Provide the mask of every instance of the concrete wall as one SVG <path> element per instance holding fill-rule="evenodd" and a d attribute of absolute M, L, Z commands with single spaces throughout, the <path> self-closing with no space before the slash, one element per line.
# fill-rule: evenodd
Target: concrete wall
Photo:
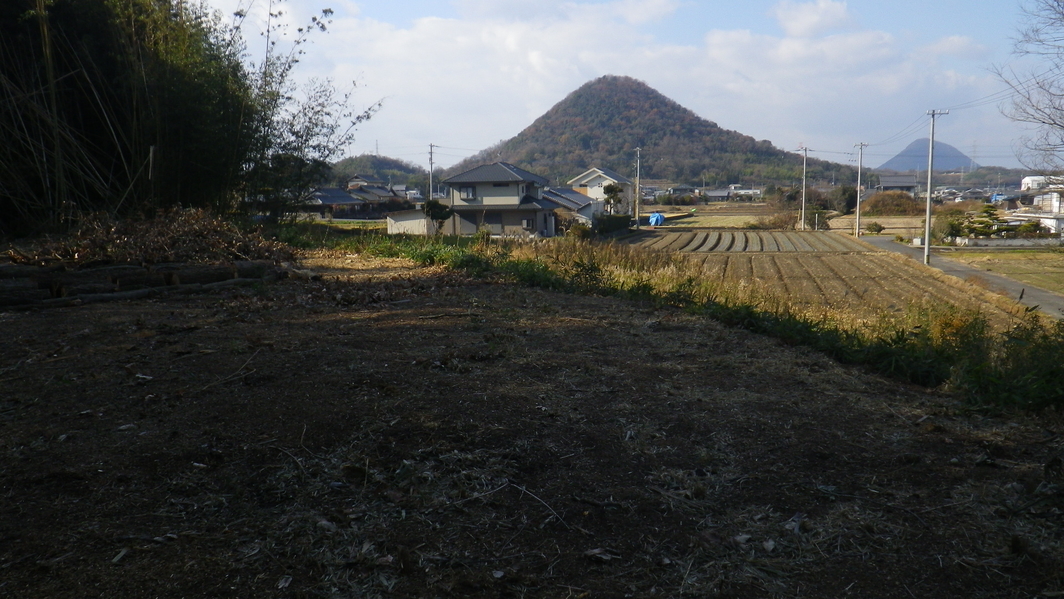
<path fill-rule="evenodd" d="M 1061 238 L 1008 239 L 970 238 L 958 238 L 957 245 L 963 247 L 1031 247 L 1054 246 L 1061 246 Z"/>
<path fill-rule="evenodd" d="M 434 226 L 421 210 L 409 210 L 405 211 L 387 214 L 387 234 L 394 234 L 427 235 L 434 231 Z"/>

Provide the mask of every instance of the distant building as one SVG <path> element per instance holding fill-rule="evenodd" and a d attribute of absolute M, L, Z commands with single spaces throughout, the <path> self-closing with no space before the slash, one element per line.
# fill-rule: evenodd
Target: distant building
<path fill-rule="evenodd" d="M 915 196 L 919 187 L 917 180 L 916 175 L 880 175 L 880 183 L 876 189 L 880 191 L 902 191 Z"/>
<path fill-rule="evenodd" d="M 1021 181 L 1021 191 L 1034 191 L 1051 187 L 1064 187 L 1064 177 L 1054 176 L 1026 176 Z"/>

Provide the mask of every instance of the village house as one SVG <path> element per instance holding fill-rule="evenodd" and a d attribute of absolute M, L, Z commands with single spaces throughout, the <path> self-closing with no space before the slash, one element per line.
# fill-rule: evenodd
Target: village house
<path fill-rule="evenodd" d="M 347 193 L 365 202 L 369 209 L 375 209 L 382 204 L 393 201 L 404 201 L 408 199 L 406 193 L 400 194 L 390 187 L 383 181 L 367 175 L 356 175 L 347 180 Z"/>
<path fill-rule="evenodd" d="M 580 175 L 571 179 L 568 183 L 574 190 L 603 203 L 606 197 L 605 186 L 613 184 L 622 188 L 621 198 L 623 206 L 612 207 L 614 211 L 623 211 L 625 206 L 629 205 L 633 199 L 634 182 L 610 169 L 603 167 L 595 167 L 589 169 Z"/>
<path fill-rule="evenodd" d="M 443 233 L 455 235 L 471 235 L 485 229 L 493 235 L 533 236 L 550 237 L 555 235 L 556 227 L 554 211 L 563 206 L 543 195 L 548 183 L 547 179 L 504 162 L 497 162 L 476 167 L 443 181 L 448 190 L 444 203 L 454 210 L 454 214 L 443 228 Z"/>
<path fill-rule="evenodd" d="M 353 196 L 344 190 L 337 187 L 321 187 L 312 192 L 307 204 L 313 204 L 314 208 L 321 207 L 319 211 L 323 217 L 327 215 L 344 216 L 360 211 L 366 206 L 366 201 Z"/>
<path fill-rule="evenodd" d="M 604 201 L 596 200 L 574 189 L 560 188 L 546 188 L 543 193 L 544 197 L 557 203 L 561 208 L 557 211 L 563 216 L 592 227 L 596 215 L 603 211 Z"/>

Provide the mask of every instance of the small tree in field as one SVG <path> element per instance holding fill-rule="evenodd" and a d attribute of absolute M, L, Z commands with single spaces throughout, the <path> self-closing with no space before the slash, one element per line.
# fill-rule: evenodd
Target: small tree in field
<path fill-rule="evenodd" d="M 623 187 L 614 183 L 611 183 L 604 186 L 603 189 L 605 196 L 604 200 L 607 206 L 609 213 L 613 214 L 617 212 L 617 207 L 623 203 Z"/>
<path fill-rule="evenodd" d="M 243 181 L 244 194 L 268 207 L 271 218 L 277 218 L 304 203 L 317 185 L 327 182 L 328 174 L 319 167 L 331 161 L 354 140 L 354 127 L 370 118 L 382 106 L 379 102 L 358 114 L 350 108 L 351 91 L 340 93 L 329 80 L 313 80 L 298 86 L 292 77 L 303 53 L 303 47 L 312 31 L 326 32 L 333 10 L 325 9 L 306 26 L 300 29 L 286 51 L 276 44 L 285 27 L 276 23 L 282 12 L 278 7 L 286 0 L 267 0 L 269 19 L 264 36 L 267 41 L 265 57 L 257 68 L 248 69 L 255 96 L 251 116 L 252 141 Z M 238 12 L 241 23 L 246 13 Z M 240 32 L 239 21 L 233 31 Z"/>
<path fill-rule="evenodd" d="M 439 235 L 442 231 L 445 222 L 452 217 L 454 213 L 453 209 L 445 205 L 438 200 L 430 199 L 425 202 L 423 210 L 429 220 L 433 222 L 435 229 L 434 234 Z"/>

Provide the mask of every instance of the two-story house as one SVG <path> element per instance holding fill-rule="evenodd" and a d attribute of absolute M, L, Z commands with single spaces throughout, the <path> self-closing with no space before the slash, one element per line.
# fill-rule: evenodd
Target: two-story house
<path fill-rule="evenodd" d="M 621 204 L 609 207 L 616 213 L 622 213 L 628 210 L 633 197 L 634 182 L 610 169 L 603 167 L 595 167 L 568 181 L 573 189 L 600 202 L 604 202 L 606 198 L 604 187 L 612 183 L 622 188 L 621 199 Z"/>
<path fill-rule="evenodd" d="M 447 234 L 470 235 L 480 230 L 488 230 L 493 235 L 537 235 L 543 237 L 554 237 L 556 228 L 554 211 L 562 206 L 543 196 L 544 189 L 548 183 L 546 179 L 508 163 L 498 162 L 480 166 L 447 179 L 443 183 L 448 189 L 446 204 L 454 210 L 454 216 L 444 225 L 443 232 Z"/>

